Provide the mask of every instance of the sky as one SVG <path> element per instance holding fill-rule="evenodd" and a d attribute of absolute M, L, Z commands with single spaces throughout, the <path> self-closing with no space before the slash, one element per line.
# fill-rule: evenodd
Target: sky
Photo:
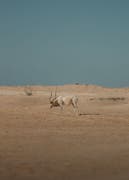
<path fill-rule="evenodd" d="M 93 84 L 112 87 L 129 87 L 129 0 L 1 0 L 0 3 L 0 85 L 54 85 L 80 83 L 81 84 Z"/>

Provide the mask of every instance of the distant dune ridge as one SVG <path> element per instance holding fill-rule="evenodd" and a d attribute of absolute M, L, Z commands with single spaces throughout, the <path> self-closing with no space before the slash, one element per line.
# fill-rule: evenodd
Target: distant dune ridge
<path fill-rule="evenodd" d="M 114 88 L 106 87 L 95 85 L 91 85 L 83 84 L 85 85 L 77 84 L 73 84 L 69 85 L 57 85 L 59 86 L 54 85 L 50 86 L 38 85 L 32 85 L 28 86 L 31 87 L 33 92 L 37 93 L 35 92 L 37 91 L 39 93 L 55 91 L 56 87 L 57 89 L 57 93 L 64 92 L 75 92 L 79 93 L 92 92 L 123 92 L 128 93 L 129 91 L 129 87 L 118 88 Z M 24 94 L 24 88 L 27 86 L 0 86 L 0 95 L 13 95 Z"/>

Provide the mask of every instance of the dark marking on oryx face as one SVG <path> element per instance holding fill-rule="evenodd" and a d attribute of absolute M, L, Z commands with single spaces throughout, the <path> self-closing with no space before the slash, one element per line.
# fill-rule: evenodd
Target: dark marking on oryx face
<path fill-rule="evenodd" d="M 50 105 L 51 103 L 50 108 L 60 106 L 57 100 L 55 99 L 57 98 L 52 98 L 50 101 Z"/>

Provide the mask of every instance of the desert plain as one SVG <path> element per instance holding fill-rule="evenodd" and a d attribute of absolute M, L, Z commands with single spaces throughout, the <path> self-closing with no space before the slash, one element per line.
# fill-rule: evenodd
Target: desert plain
<path fill-rule="evenodd" d="M 71 180 L 129 180 L 129 88 L 109 88 L 93 85 L 84 85 L 77 84 L 73 85 L 63 85 L 57 87 L 57 95 L 77 95 L 79 100 L 79 115 L 75 114 L 71 106 L 66 106 L 62 112 L 59 107 L 50 108 L 49 99 L 51 91 L 55 91 L 56 86 L 31 86 L 32 94 L 31 96 L 27 96 L 23 86 L 0 86 L 0 180 Z"/>

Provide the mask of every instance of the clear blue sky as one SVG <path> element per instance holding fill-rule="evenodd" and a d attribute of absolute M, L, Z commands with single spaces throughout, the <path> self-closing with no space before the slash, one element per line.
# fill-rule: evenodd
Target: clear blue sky
<path fill-rule="evenodd" d="M 73 83 L 96 84 L 105 86 L 116 87 L 129 86 L 129 0 L 1 0 L 0 3 L 0 85 L 13 85 L 36 84 L 64 84 Z"/>

